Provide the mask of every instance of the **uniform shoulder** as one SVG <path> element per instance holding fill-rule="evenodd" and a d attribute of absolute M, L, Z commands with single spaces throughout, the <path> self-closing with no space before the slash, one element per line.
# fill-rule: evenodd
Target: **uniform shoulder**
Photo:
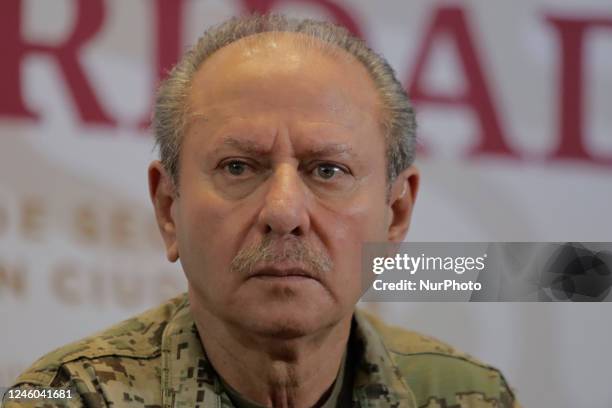
<path fill-rule="evenodd" d="M 439 340 L 423 334 L 387 324 L 371 314 L 361 312 L 363 316 L 379 334 L 391 358 L 406 382 L 414 392 L 419 406 L 428 406 L 430 402 L 434 405 L 443 401 L 449 404 L 461 404 L 472 399 L 492 402 L 490 406 L 512 407 L 514 403 L 514 396 L 503 375 L 499 370 Z"/>
<path fill-rule="evenodd" d="M 360 315 L 364 317 L 380 335 L 387 349 L 392 352 L 406 355 L 432 353 L 470 360 L 477 362 L 474 358 L 435 338 L 424 334 L 388 324 L 378 317 L 370 313 L 363 311 L 359 311 Z"/>
<path fill-rule="evenodd" d="M 186 304 L 186 295 L 183 294 L 141 314 L 128 319 L 87 337 L 59 348 L 43 356 L 17 378 L 16 384 L 23 383 L 36 384 L 49 387 L 62 365 L 81 359 L 94 359 L 109 356 L 139 358 L 149 358 L 160 353 L 162 334 L 167 324 L 173 315 Z"/>

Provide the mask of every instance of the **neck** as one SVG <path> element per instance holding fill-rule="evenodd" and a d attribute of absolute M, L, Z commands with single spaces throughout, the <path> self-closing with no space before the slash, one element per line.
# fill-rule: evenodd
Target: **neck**
<path fill-rule="evenodd" d="M 319 332 L 296 338 L 282 339 L 257 335 L 235 326 L 227 324 L 191 300 L 191 306 L 203 347 L 211 364 L 226 383 L 248 400 L 262 405 L 276 407 L 311 407 L 321 400 L 330 389 L 337 376 L 350 332 L 351 314 L 334 325 Z"/>

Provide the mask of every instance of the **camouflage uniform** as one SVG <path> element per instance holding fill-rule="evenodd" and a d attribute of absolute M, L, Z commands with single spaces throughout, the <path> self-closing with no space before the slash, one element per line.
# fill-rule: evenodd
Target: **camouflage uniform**
<path fill-rule="evenodd" d="M 9 400 L 6 393 L 4 403 L 7 408 L 20 406 L 53 407 L 61 406 L 78 407 L 229 407 L 233 406 L 212 366 L 206 359 L 189 307 L 186 295 L 182 295 L 152 310 L 114 326 L 98 334 L 61 348 L 43 357 L 17 379 L 13 389 L 24 389 L 42 387 L 59 387 L 73 389 L 72 399 L 42 400 Z M 500 372 L 431 338 L 397 328 L 390 327 L 363 312 L 356 311 L 351 339 L 360 343 L 359 354 L 353 363 L 352 393 L 353 407 L 407 407 L 412 408 L 519 407 L 511 391 Z"/>

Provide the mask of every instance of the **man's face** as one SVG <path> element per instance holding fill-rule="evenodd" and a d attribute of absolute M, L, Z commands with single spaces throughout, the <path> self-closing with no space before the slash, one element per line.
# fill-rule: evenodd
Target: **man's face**
<path fill-rule="evenodd" d="M 179 256 L 188 280 L 191 294 L 203 309 L 225 322 L 265 335 L 297 336 L 315 332 L 349 316 L 361 293 L 361 246 L 364 241 L 389 241 L 393 212 L 386 200 L 386 148 L 380 124 L 380 107 L 377 92 L 365 69 L 351 58 L 331 57 L 318 50 L 305 50 L 295 45 L 295 33 L 266 38 L 257 45 L 232 44 L 217 52 L 201 66 L 194 79 L 189 100 L 192 115 L 181 146 L 179 195 L 170 206 Z"/>

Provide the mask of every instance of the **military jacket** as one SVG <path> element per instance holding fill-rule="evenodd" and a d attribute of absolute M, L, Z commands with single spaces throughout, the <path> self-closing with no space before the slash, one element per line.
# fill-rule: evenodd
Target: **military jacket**
<path fill-rule="evenodd" d="M 11 398 L 8 391 L 4 397 L 5 408 L 26 407 L 172 407 L 224 408 L 233 406 L 214 369 L 206 358 L 186 295 L 181 295 L 154 309 L 120 323 L 104 331 L 56 350 L 41 358 L 19 377 L 11 390 L 31 395 L 24 399 Z M 438 341 L 420 334 L 388 326 L 365 312 L 357 310 L 354 314 L 352 336 L 360 343 L 359 353 L 353 362 L 352 385 L 352 407 L 456 408 L 477 407 L 515 408 L 519 406 L 511 390 L 500 372 Z M 70 398 L 53 396 L 52 391 L 71 390 Z M 44 398 L 36 398 L 35 390 L 46 393 Z"/>

